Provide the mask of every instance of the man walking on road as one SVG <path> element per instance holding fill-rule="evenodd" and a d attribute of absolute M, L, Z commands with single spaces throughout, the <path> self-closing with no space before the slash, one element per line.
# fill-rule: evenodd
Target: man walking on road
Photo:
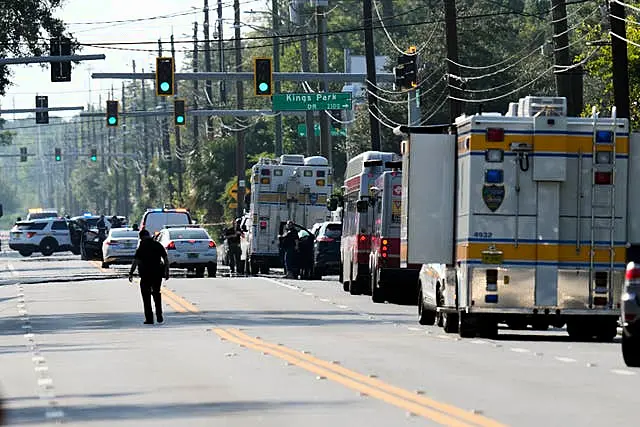
<path fill-rule="evenodd" d="M 163 246 L 152 238 L 148 230 L 144 229 L 139 232 L 140 243 L 135 254 L 134 260 L 129 273 L 129 281 L 133 282 L 133 274 L 138 267 L 140 279 L 140 285 L 143 303 L 145 319 L 144 324 L 154 324 L 151 302 L 151 296 L 155 301 L 156 315 L 158 323 L 163 323 L 163 319 L 161 297 L 160 291 L 163 277 L 167 280 L 169 279 L 169 264 L 166 251 Z"/>

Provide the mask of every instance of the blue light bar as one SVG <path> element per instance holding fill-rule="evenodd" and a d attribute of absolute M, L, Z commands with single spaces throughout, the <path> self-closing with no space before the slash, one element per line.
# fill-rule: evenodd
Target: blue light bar
<path fill-rule="evenodd" d="M 151 211 L 156 212 L 162 212 L 163 210 L 163 208 L 153 208 L 155 209 L 151 209 Z"/>
<path fill-rule="evenodd" d="M 612 131 L 604 130 L 600 130 L 596 131 L 596 143 L 612 143 L 613 141 L 613 133 Z"/>
<path fill-rule="evenodd" d="M 488 303 L 498 303 L 498 295 L 496 294 L 492 294 L 494 295 L 485 295 L 485 302 Z"/>
<path fill-rule="evenodd" d="M 504 182 L 504 179 L 503 170 L 497 169 L 490 169 L 485 172 L 485 182 L 488 183 L 499 184 Z"/>
<path fill-rule="evenodd" d="M 93 215 L 89 212 L 86 212 L 82 215 L 85 217 L 90 217 Z"/>

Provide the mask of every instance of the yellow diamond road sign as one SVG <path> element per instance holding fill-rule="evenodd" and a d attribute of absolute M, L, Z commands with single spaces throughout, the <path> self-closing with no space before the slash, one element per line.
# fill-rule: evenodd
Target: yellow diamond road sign
<path fill-rule="evenodd" d="M 237 201 L 237 195 L 238 187 L 237 183 L 234 183 L 230 188 L 227 193 L 228 194 L 230 198 Z M 249 188 L 246 188 L 245 186 L 245 190 L 246 194 L 249 194 Z"/>

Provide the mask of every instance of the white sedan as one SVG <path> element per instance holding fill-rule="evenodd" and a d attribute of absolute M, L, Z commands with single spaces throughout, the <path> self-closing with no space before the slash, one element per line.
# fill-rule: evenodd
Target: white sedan
<path fill-rule="evenodd" d="M 112 264 L 132 264 L 138 244 L 138 231 L 128 228 L 112 228 L 109 232 L 102 246 L 102 252 L 103 258 L 102 267 L 107 268 Z"/>
<path fill-rule="evenodd" d="M 194 269 L 197 277 L 204 277 L 204 272 L 206 267 L 209 277 L 215 277 L 217 270 L 217 250 L 215 242 L 211 238 L 205 229 L 199 226 L 193 225 L 191 226 L 168 226 L 161 230 L 157 239 L 166 249 L 169 261 L 170 268 L 181 268 Z"/>

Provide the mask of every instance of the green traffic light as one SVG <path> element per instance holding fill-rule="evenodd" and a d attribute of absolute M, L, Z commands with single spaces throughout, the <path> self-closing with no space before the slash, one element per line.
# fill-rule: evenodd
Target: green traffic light
<path fill-rule="evenodd" d="M 91 156 L 91 160 L 92 162 L 96 162 L 97 161 L 97 157 L 95 156 Z"/>
<path fill-rule="evenodd" d="M 170 88 L 170 84 L 167 82 L 162 82 L 160 85 L 160 87 L 161 91 L 166 92 L 168 92 Z"/>
<path fill-rule="evenodd" d="M 115 125 L 117 121 L 116 117 L 112 117 L 114 116 L 108 118 L 108 123 L 111 125 Z"/>
<path fill-rule="evenodd" d="M 180 124 L 184 123 L 185 119 L 184 120 L 184 116 L 177 116 L 176 118 L 176 122 Z"/>
<path fill-rule="evenodd" d="M 261 92 L 267 92 L 269 88 L 269 85 L 267 83 L 263 82 L 261 83 L 260 83 L 258 87 Z"/>
<path fill-rule="evenodd" d="M 61 156 L 56 156 L 55 159 L 57 161 L 61 161 Z"/>

